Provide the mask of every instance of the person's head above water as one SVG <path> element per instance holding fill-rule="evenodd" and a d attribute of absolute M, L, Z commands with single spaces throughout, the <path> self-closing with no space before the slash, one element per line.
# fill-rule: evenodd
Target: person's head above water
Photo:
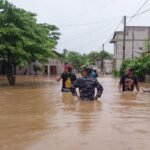
<path fill-rule="evenodd" d="M 72 72 L 72 65 L 70 64 L 65 64 L 64 67 L 64 72 Z"/>
<path fill-rule="evenodd" d="M 68 64 L 68 72 L 72 72 L 72 65 L 70 64 Z"/>
<path fill-rule="evenodd" d="M 81 68 L 81 74 L 83 77 L 87 77 L 89 74 L 89 68 L 85 67 Z"/>
<path fill-rule="evenodd" d="M 128 67 L 127 69 L 126 67 L 125 75 L 130 76 L 132 76 L 132 69 Z"/>

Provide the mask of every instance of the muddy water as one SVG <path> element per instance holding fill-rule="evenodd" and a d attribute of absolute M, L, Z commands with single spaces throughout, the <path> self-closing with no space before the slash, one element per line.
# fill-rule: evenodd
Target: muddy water
<path fill-rule="evenodd" d="M 101 150 L 150 150 L 150 145 L 149 141 L 150 137 L 150 93 L 130 93 L 119 93 L 117 89 L 117 80 L 110 78 L 101 78 L 99 79 L 103 85 L 105 90 L 101 99 L 96 102 L 79 102 L 68 93 L 62 94 L 60 91 L 61 83 L 57 83 L 53 79 L 32 77 L 29 78 L 25 77 L 19 77 L 16 86 L 10 88 L 1 78 L 0 93 L 0 150 L 60 150 Z M 150 86 L 147 84 L 142 84 L 141 87 Z"/>

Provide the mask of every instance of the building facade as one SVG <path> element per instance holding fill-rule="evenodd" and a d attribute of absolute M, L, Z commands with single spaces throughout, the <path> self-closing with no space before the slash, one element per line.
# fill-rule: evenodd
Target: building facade
<path fill-rule="evenodd" d="M 46 75 L 50 76 L 57 75 L 61 74 L 63 71 L 63 55 L 55 51 L 54 50 L 55 58 L 50 58 L 46 64 L 42 64 L 38 61 L 33 62 L 26 66 L 22 67 L 17 67 L 16 70 L 16 74 L 19 75 Z M 2 66 L 4 66 L 2 62 L 0 60 L 0 74 L 4 74 L 4 71 L 2 70 L 7 69 Z"/>
<path fill-rule="evenodd" d="M 127 26 L 126 29 L 125 47 L 125 58 L 134 59 L 132 58 L 139 57 L 140 55 L 140 53 L 144 51 L 146 42 L 149 42 L 150 40 L 150 27 L 148 26 Z M 114 69 L 119 71 L 122 63 L 123 57 L 123 38 L 124 32 L 122 31 L 116 31 L 111 41 L 109 42 L 114 44 Z"/>
<path fill-rule="evenodd" d="M 45 74 L 50 75 L 48 76 L 53 75 L 57 75 L 62 73 L 63 71 L 63 65 L 61 61 L 62 60 L 56 59 L 50 59 L 48 63 L 48 64 L 45 65 Z"/>
<path fill-rule="evenodd" d="M 99 73 L 103 72 L 105 74 L 112 74 L 113 66 L 113 60 L 111 59 L 104 59 L 103 62 L 103 70 L 101 70 L 102 66 L 102 64 L 101 60 L 97 61 L 96 62 L 96 69 L 100 71 L 98 71 Z"/>

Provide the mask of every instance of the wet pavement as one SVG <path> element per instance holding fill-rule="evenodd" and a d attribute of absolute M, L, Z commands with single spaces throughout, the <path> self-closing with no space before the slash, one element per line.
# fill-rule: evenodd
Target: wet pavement
<path fill-rule="evenodd" d="M 110 77 L 100 78 L 99 80 L 102 84 L 104 88 L 104 92 L 101 98 L 97 101 L 91 102 L 81 101 L 77 101 L 77 99 L 72 97 L 70 93 L 66 93 L 62 94 L 60 91 L 61 87 L 61 83 L 56 82 L 53 78 L 39 77 L 17 77 L 17 86 L 8 86 L 7 82 L 3 81 L 1 76 L 0 83 L 0 150 L 60 150 L 101 150 L 150 150 L 150 145 L 149 141 L 150 135 L 150 93 L 136 92 L 119 93 L 117 88 L 118 80 Z M 150 84 L 141 84 L 140 87 L 150 87 Z"/>

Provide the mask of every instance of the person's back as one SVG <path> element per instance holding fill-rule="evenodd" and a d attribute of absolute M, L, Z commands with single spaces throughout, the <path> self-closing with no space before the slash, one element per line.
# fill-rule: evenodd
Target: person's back
<path fill-rule="evenodd" d="M 62 78 L 62 87 L 61 91 L 64 92 L 70 92 L 71 91 L 71 87 L 73 83 L 76 79 L 76 76 L 73 72 L 72 74 L 72 66 L 70 64 L 66 64 L 64 67 L 64 71 L 61 75 L 56 78 L 57 81 L 60 81 Z"/>
<path fill-rule="evenodd" d="M 65 72 L 61 74 L 62 82 L 62 90 L 60 91 L 65 92 L 70 92 L 71 87 L 73 83 L 76 79 L 76 75 L 74 73 L 70 72 Z"/>

